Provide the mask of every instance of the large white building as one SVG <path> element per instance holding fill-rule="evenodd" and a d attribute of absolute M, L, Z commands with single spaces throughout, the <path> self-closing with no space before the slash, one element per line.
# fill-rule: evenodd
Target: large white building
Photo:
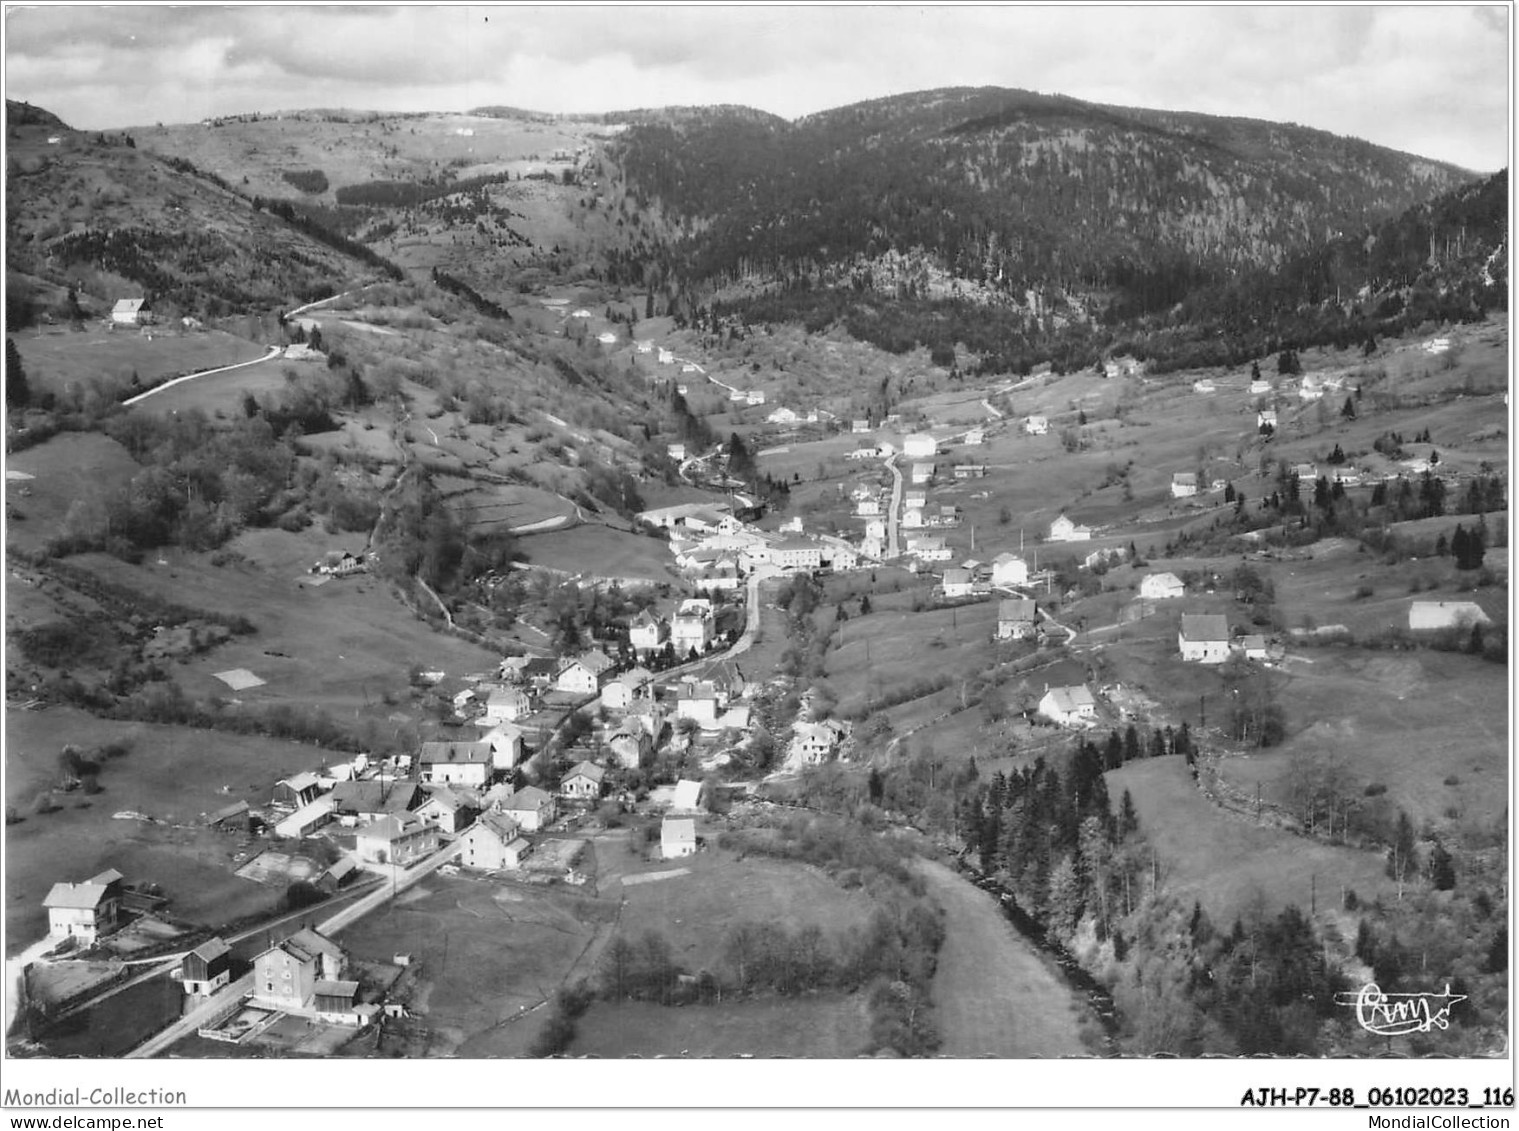
<path fill-rule="evenodd" d="M 937 443 L 933 436 L 926 433 L 916 433 L 906 436 L 903 442 L 903 453 L 906 458 L 919 460 L 933 458 L 937 453 Z"/>

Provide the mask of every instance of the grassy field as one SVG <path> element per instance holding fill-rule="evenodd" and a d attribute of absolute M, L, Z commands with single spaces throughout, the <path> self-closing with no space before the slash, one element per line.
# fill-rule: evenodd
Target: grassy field
<path fill-rule="evenodd" d="M 1315 888 L 1320 909 L 1338 907 L 1342 886 L 1355 890 L 1363 901 L 1395 892 L 1380 854 L 1338 847 L 1252 823 L 1213 806 L 1194 786 L 1182 756 L 1169 756 L 1135 761 L 1106 775 L 1109 793 L 1116 805 L 1126 789 L 1131 793 L 1144 833 L 1157 851 L 1162 887 L 1185 900 L 1198 899 L 1215 923 L 1228 924 L 1258 897 L 1273 911 L 1293 902 L 1307 912 Z"/>
<path fill-rule="evenodd" d="M 935 1018 L 944 1039 L 940 1054 L 957 1057 L 1042 1058 L 1081 1055 L 1087 1051 L 1080 1036 L 1081 1010 L 1079 1001 L 1057 973 L 1014 929 L 993 898 L 938 862 L 920 861 L 918 868 L 930 881 L 932 894 L 944 909 L 946 938 L 932 984 Z"/>
<path fill-rule="evenodd" d="M 111 579 L 188 605 L 248 616 L 258 630 L 190 659 L 174 670 L 179 683 L 194 697 L 227 696 L 229 691 L 213 674 L 233 668 L 248 668 L 267 683 L 238 695 L 247 703 L 293 701 L 327 708 L 340 718 L 381 723 L 398 708 L 383 703 L 384 695 L 404 692 L 412 664 L 456 674 L 490 670 L 498 657 L 460 638 L 437 632 L 411 614 L 380 580 L 366 574 L 313 587 L 304 583 L 308 568 L 329 548 L 354 548 L 354 535 L 331 538 L 313 528 L 297 535 L 274 529 L 245 532 L 228 545 L 247 559 L 224 567 L 209 566 L 206 556 L 167 551 L 163 565 L 132 566 L 105 555 L 85 555 L 73 560 Z"/>
<path fill-rule="evenodd" d="M 865 995 L 822 994 L 800 999 L 767 998 L 674 1008 L 644 1002 L 596 1003 L 577 1021 L 577 1036 L 567 1051 L 569 1055 L 609 1058 L 626 1057 L 682 1056 L 730 1058 L 739 1056 L 836 1059 L 852 1057 L 869 1050 L 869 1023 Z"/>
<path fill-rule="evenodd" d="M 10 711 L 6 723 L 5 803 L 15 806 L 23 820 L 5 829 L 7 944 L 14 952 L 46 931 L 46 915 L 40 903 L 53 881 L 83 879 L 111 866 L 120 870 L 130 882 L 158 882 L 172 900 L 170 912 L 191 921 L 219 924 L 271 905 L 282 894 L 232 875 L 233 856 L 244 849 L 238 837 L 201 828 L 202 815 L 242 798 L 256 804 L 268 801 L 275 781 L 290 773 L 319 766 L 332 757 L 329 752 L 296 743 L 180 727 L 101 720 L 72 708 L 55 707 L 42 711 Z M 100 793 L 88 798 L 77 792 L 54 795 L 62 808 L 45 816 L 33 813 L 33 800 L 57 780 L 59 751 L 67 743 L 89 750 L 116 739 L 132 743 L 128 755 L 103 762 Z M 162 823 L 112 819 L 120 811 L 142 812 Z"/>
<path fill-rule="evenodd" d="M 93 323 L 81 331 L 51 327 L 14 335 L 33 392 L 50 391 L 61 394 L 72 383 L 86 383 L 97 377 L 116 379 L 128 385 L 135 371 L 144 389 L 166 377 L 258 359 L 265 353 L 265 346 L 221 331 L 209 330 L 184 333 L 172 330 L 156 330 L 149 336 L 129 327 L 111 331 Z"/>
<path fill-rule="evenodd" d="M 1312 649 L 1299 653 L 1307 662 L 1290 663 L 1281 698 L 1287 712 L 1290 737 L 1281 747 L 1224 762 L 1225 779 L 1248 793 L 1259 785 L 1265 798 L 1285 802 L 1289 764 L 1294 755 L 1340 756 L 1351 775 L 1356 795 L 1373 782 L 1386 785 L 1389 803 L 1407 810 L 1416 822 L 1453 820 L 1491 830 L 1501 828 L 1510 795 L 1507 713 L 1510 679 L 1508 668 L 1464 655 L 1429 651 L 1376 653 L 1357 649 Z"/>
<path fill-rule="evenodd" d="M 997 613 L 995 600 L 947 608 L 929 608 L 919 612 L 891 610 L 850 617 L 833 636 L 834 644 L 827 657 L 827 679 L 837 696 L 841 713 L 850 714 L 890 689 L 949 674 L 967 678 L 989 667 L 997 657 L 993 639 Z"/>
<path fill-rule="evenodd" d="M 668 544 L 661 540 L 596 524 L 584 524 L 571 529 L 524 536 L 520 544 L 527 554 L 529 564 L 578 573 L 591 577 L 632 578 L 679 584 L 681 579 L 674 569 Z"/>
<path fill-rule="evenodd" d="M 316 361 L 289 361 L 277 357 L 249 366 L 188 381 L 152 395 L 133 406 L 133 410 L 163 416 L 199 410 L 210 416 L 242 418 L 244 398 L 248 393 L 262 399 L 291 385 L 303 383 L 326 373 L 325 365 Z"/>
<path fill-rule="evenodd" d="M 525 1055 L 546 1011 L 517 1017 L 551 996 L 566 978 L 588 972 L 580 957 L 593 942 L 603 940 L 616 913 L 616 899 L 598 899 L 560 886 L 550 887 L 466 876 L 456 878 L 430 877 L 415 896 L 387 906 L 340 933 L 339 940 L 355 959 L 388 963 L 396 953 L 411 953 L 422 971 L 407 1007 L 421 1018 L 427 1034 L 409 1056 L 507 1057 Z"/>
<path fill-rule="evenodd" d="M 623 905 L 618 924 L 619 933 L 634 941 L 647 931 L 658 931 L 671 942 L 675 960 L 692 973 L 707 969 L 724 978 L 723 947 L 728 930 L 736 921 L 782 922 L 791 930 L 817 923 L 830 938 L 848 927 L 865 924 L 873 907 L 872 899 L 861 890 L 845 891 L 819 871 L 804 865 L 757 856 L 745 857 L 714 847 L 709 839 L 708 849 L 678 863 L 691 870 L 688 875 L 622 888 Z M 633 873 L 674 867 L 670 862 L 630 867 Z M 611 850 L 600 855 L 620 865 L 625 850 Z M 615 891 L 604 872 L 598 879 L 602 895 Z M 698 827 L 698 834 L 715 838 L 717 832 Z"/>
<path fill-rule="evenodd" d="M 121 445 L 103 434 L 71 432 L 57 434 L 42 444 L 6 456 L 6 469 L 34 476 L 29 480 L 6 481 L 7 520 L 6 533 L 10 545 L 30 553 L 41 548 L 59 533 L 70 506 L 77 500 L 92 498 L 110 488 L 126 484 L 142 469 Z"/>

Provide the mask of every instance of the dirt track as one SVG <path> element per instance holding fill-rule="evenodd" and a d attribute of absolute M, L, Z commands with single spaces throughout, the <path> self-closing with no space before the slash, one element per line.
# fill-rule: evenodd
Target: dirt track
<path fill-rule="evenodd" d="M 1007 921 L 994 899 L 943 865 L 923 860 L 919 865 L 929 881 L 931 892 L 945 910 L 946 935 L 932 989 L 938 1023 L 944 1039 L 939 1054 L 957 1057 L 1046 1058 L 1088 1054 L 1078 1035 L 1079 1002 L 1075 995 Z"/>

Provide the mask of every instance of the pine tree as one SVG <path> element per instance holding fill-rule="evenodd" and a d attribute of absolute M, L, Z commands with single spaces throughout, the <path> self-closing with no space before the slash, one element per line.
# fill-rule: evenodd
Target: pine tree
<path fill-rule="evenodd" d="M 1392 846 L 1388 849 L 1387 860 L 1387 876 L 1399 882 L 1401 896 L 1401 884 L 1417 873 L 1418 867 L 1414 827 L 1406 811 L 1400 810 Z"/>
<path fill-rule="evenodd" d="M 1119 839 L 1125 839 L 1139 828 L 1139 820 L 1134 805 L 1131 793 L 1126 787 L 1121 799 L 1119 818 Z"/>
<path fill-rule="evenodd" d="M 1353 398 L 1348 395 L 1341 410 L 1341 417 L 1352 420 L 1356 419 L 1356 413 Z"/>
<path fill-rule="evenodd" d="M 12 338 L 7 336 L 5 354 L 5 402 L 7 409 L 14 410 L 27 408 L 31 399 L 30 390 L 19 353 Z"/>
<path fill-rule="evenodd" d="M 1436 841 L 1435 845 L 1430 854 L 1429 865 L 1429 875 L 1432 886 L 1438 891 L 1450 891 L 1455 887 L 1456 879 L 1453 858 L 1440 842 Z"/>

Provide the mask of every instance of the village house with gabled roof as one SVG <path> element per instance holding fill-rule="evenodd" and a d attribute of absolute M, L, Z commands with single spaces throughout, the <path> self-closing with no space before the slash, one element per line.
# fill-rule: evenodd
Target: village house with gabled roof
<path fill-rule="evenodd" d="M 558 674 L 555 685 L 559 691 L 580 695 L 593 695 L 598 693 L 603 683 L 611 677 L 615 664 L 608 656 L 598 650 L 591 650 L 568 661 Z"/>
<path fill-rule="evenodd" d="M 478 741 L 486 744 L 491 748 L 493 770 L 498 771 L 511 769 L 521 761 L 524 753 L 524 741 L 522 728 L 510 722 L 501 722 L 482 733 Z"/>
<path fill-rule="evenodd" d="M 492 722 L 513 722 L 532 713 L 532 698 L 519 687 L 499 687 L 491 690 L 485 698 L 485 717 Z"/>
<path fill-rule="evenodd" d="M 253 1002 L 257 1005 L 290 1013 L 314 1013 L 318 983 L 340 981 L 347 965 L 346 955 L 338 945 L 311 928 L 305 928 L 260 954 L 254 960 Z"/>
<path fill-rule="evenodd" d="M 515 821 L 525 831 L 533 832 L 540 831 L 552 823 L 558 813 L 554 796 L 536 786 L 528 786 L 518 790 L 500 804 L 500 811 Z"/>
<path fill-rule="evenodd" d="M 661 651 L 669 638 L 669 628 L 665 621 L 649 609 L 644 609 L 630 622 L 629 629 L 630 644 L 638 655 L 642 658 L 653 652 Z"/>
<path fill-rule="evenodd" d="M 998 640 L 1032 638 L 1035 634 L 1036 602 L 1029 598 L 1004 598 L 998 602 L 998 616 L 996 634 Z"/>
<path fill-rule="evenodd" d="M 1196 495 L 1198 491 L 1198 480 L 1195 472 L 1178 472 L 1173 474 L 1171 485 L 1171 491 L 1172 497 L 1177 498 L 1191 497 Z"/>
<path fill-rule="evenodd" d="M 484 741 L 430 741 L 422 743 L 418 761 L 421 781 L 444 784 L 454 784 L 482 788 L 489 784 L 494 774 L 494 751 L 492 745 Z"/>
<path fill-rule="evenodd" d="M 647 668 L 635 667 L 608 682 L 602 689 L 601 702 L 602 706 L 610 710 L 626 710 L 638 696 L 648 696 L 654 676 Z"/>
<path fill-rule="evenodd" d="M 151 314 L 145 298 L 124 298 L 116 301 L 111 312 L 111 320 L 113 324 L 124 325 L 142 325 L 151 321 Z"/>
<path fill-rule="evenodd" d="M 1029 571 L 1027 562 L 1020 556 L 1005 551 L 994 558 L 991 567 L 991 583 L 995 586 L 1022 586 L 1028 583 Z"/>
<path fill-rule="evenodd" d="M 273 791 L 273 805 L 297 809 L 316 799 L 322 791 L 320 782 L 316 774 L 309 772 L 302 772 L 276 782 Z"/>
<path fill-rule="evenodd" d="M 362 822 L 412 810 L 422 800 L 420 788 L 416 783 L 403 780 L 359 780 L 338 783 L 330 793 L 336 814 L 356 816 Z"/>
<path fill-rule="evenodd" d="M 581 761 L 569 770 L 560 782 L 559 793 L 565 798 L 577 801 L 594 801 L 600 798 L 606 774 L 605 769 L 589 761 Z"/>
<path fill-rule="evenodd" d="M 1079 525 L 1062 513 L 1051 525 L 1048 539 L 1053 542 L 1080 541 L 1090 540 L 1092 536 L 1092 530 L 1088 527 Z"/>
<path fill-rule="evenodd" d="M 486 871 L 503 870 L 517 870 L 531 850 L 531 844 L 521 833 L 519 824 L 505 813 L 493 812 L 485 814 L 460 836 L 458 861 L 464 867 Z"/>
<path fill-rule="evenodd" d="M 1089 689 L 1084 685 L 1049 688 L 1036 707 L 1037 714 L 1058 725 L 1065 726 L 1086 726 L 1095 721 L 1096 715 L 1095 701 Z"/>
<path fill-rule="evenodd" d="M 1140 580 L 1139 597 L 1147 599 L 1173 599 L 1185 596 L 1185 586 L 1175 574 L 1170 572 L 1149 573 Z"/>
<path fill-rule="evenodd" d="M 181 961 L 180 980 L 185 993 L 197 997 L 209 996 L 230 982 L 231 972 L 231 949 L 221 937 L 212 937 L 185 954 Z"/>
<path fill-rule="evenodd" d="M 457 792 L 446 785 L 431 791 L 426 799 L 415 811 L 417 818 L 436 827 L 442 833 L 453 834 L 468 826 L 478 808 L 478 803 L 465 793 Z"/>
<path fill-rule="evenodd" d="M 407 867 L 436 851 L 439 846 L 439 831 L 436 825 L 426 822 L 413 813 L 406 813 L 398 816 L 386 816 L 369 823 L 359 830 L 356 837 L 356 853 L 360 860 L 373 863 Z"/>
<path fill-rule="evenodd" d="M 1224 663 L 1229 657 L 1229 633 L 1227 617 L 1221 614 L 1185 614 L 1181 615 L 1181 623 L 1178 635 L 1179 650 L 1184 661 L 1211 664 Z"/>
<path fill-rule="evenodd" d="M 118 925 L 122 897 L 119 873 L 109 870 L 89 880 L 77 883 L 56 882 L 42 903 L 48 912 L 50 937 L 77 938 L 86 945 L 91 945 Z"/>
<path fill-rule="evenodd" d="M 1042 435 L 1048 432 L 1048 422 L 1047 417 L 1040 415 L 1030 415 L 1024 421 L 1024 431 L 1030 435 Z"/>
<path fill-rule="evenodd" d="M 973 576 L 971 572 L 962 568 L 952 568 L 944 571 L 941 581 L 941 586 L 944 597 L 951 599 L 971 596 L 973 592 Z"/>
<path fill-rule="evenodd" d="M 671 643 L 677 658 L 683 658 L 693 649 L 699 653 L 704 651 L 715 637 L 715 624 L 711 600 L 703 598 L 692 598 L 682 602 L 671 622 Z"/>
<path fill-rule="evenodd" d="M 645 754 L 652 750 L 652 740 L 644 726 L 636 719 L 626 719 L 607 737 L 607 746 L 621 767 L 628 770 L 638 769 Z"/>

